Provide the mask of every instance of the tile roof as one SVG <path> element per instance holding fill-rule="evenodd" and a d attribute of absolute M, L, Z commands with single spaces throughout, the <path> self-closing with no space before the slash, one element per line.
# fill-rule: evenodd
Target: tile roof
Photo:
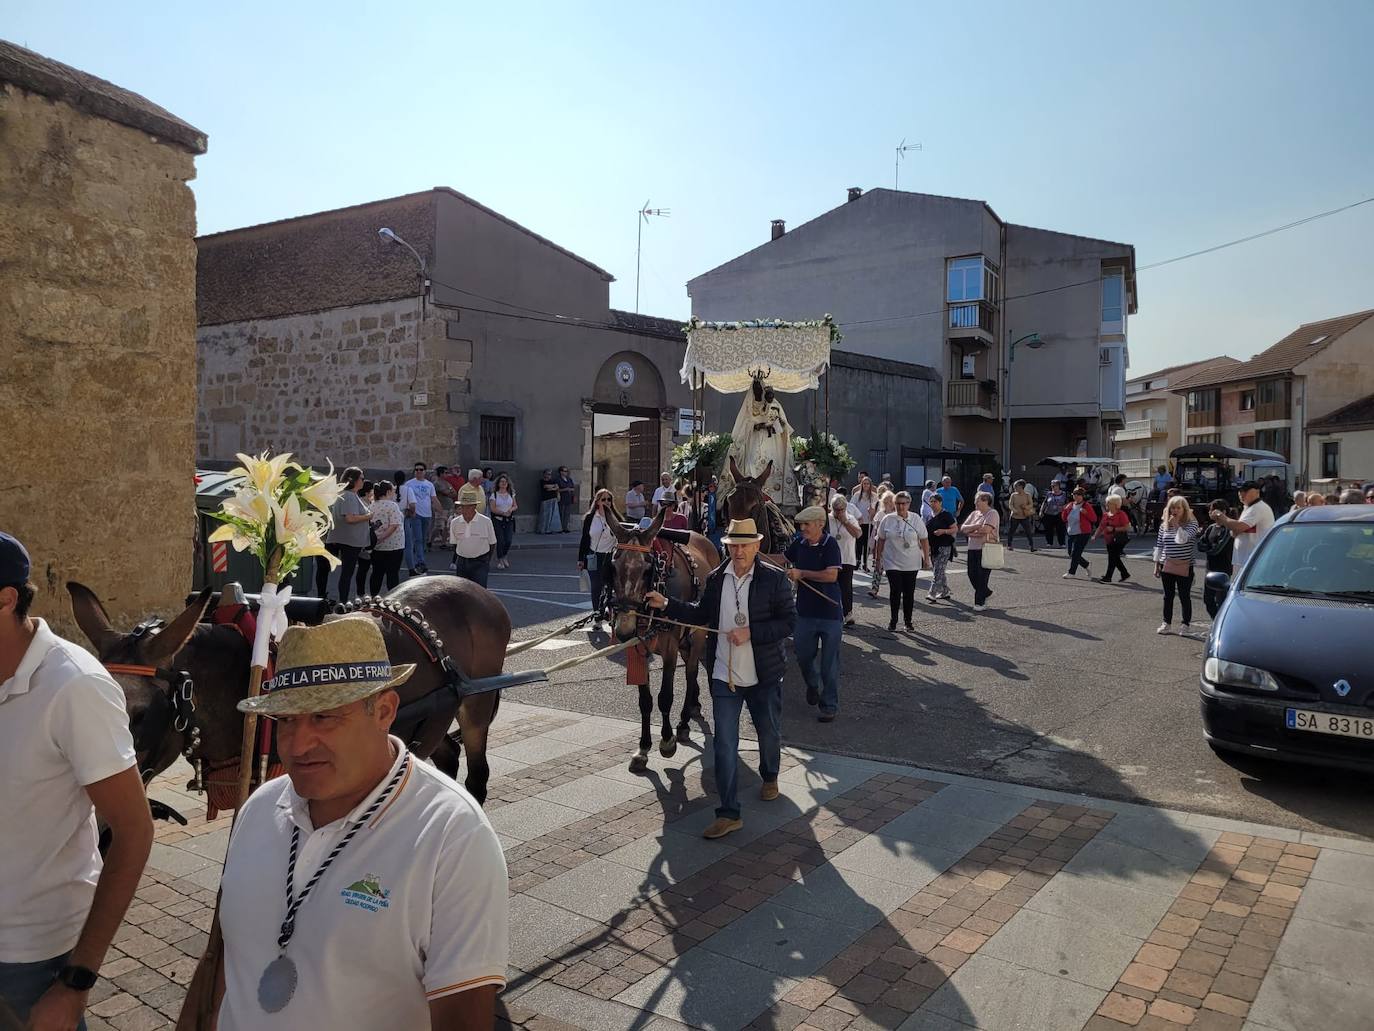
<path fill-rule="evenodd" d="M 1374 426 L 1374 393 L 1335 410 L 1320 418 L 1311 420 L 1308 424 L 1309 430 L 1322 429 L 1356 428 L 1362 426 Z"/>
<path fill-rule="evenodd" d="M 1244 362 L 1219 369 L 1200 371 L 1171 386 L 1170 390 L 1176 392 L 1200 386 L 1218 385 L 1290 372 L 1295 367 L 1374 315 L 1374 309 L 1304 324 L 1275 344 Z"/>
<path fill-rule="evenodd" d="M 1226 364 L 1239 364 L 1239 360 L 1223 355 L 1211 358 L 1169 366 L 1146 374 L 1128 377 L 1127 383 L 1147 381 L 1173 373 L 1183 371 L 1190 377 Z"/>
<path fill-rule="evenodd" d="M 4 40 L 0 40 L 0 83 L 12 84 L 29 92 L 64 102 L 86 113 L 137 129 L 180 146 L 194 154 L 204 154 L 207 148 L 207 137 L 203 132 L 140 95 L 109 82 Z"/>
<path fill-rule="evenodd" d="M 686 320 L 656 317 L 611 308 L 609 315 L 609 325 L 614 329 L 644 335 L 661 337 L 686 342 L 685 324 Z"/>

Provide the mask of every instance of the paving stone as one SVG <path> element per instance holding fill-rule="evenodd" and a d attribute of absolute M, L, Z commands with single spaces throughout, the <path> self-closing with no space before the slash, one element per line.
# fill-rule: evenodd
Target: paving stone
<path fill-rule="evenodd" d="M 975 955 L 964 964 L 931 997 L 922 1008 L 956 1021 L 990 1031 L 1011 1031 L 1016 1028 L 1080 1028 L 1092 1016 L 1105 997 L 1107 992 L 1071 980 L 1034 971 L 987 956 Z"/>
<path fill-rule="evenodd" d="M 659 973 L 648 975 L 638 984 L 629 987 L 616 998 L 618 1002 L 649 1010 L 693 1026 L 704 1026 L 730 1031 L 743 1027 L 795 987 L 797 981 L 698 947 L 679 958 Z M 530 1003 L 543 1011 L 537 999 L 532 999 Z"/>
<path fill-rule="evenodd" d="M 806 873 L 801 880 L 776 895 L 773 901 L 778 905 L 800 910 L 826 919 L 864 929 L 870 928 L 912 896 L 912 887 L 826 864 Z"/>
<path fill-rule="evenodd" d="M 724 956 L 746 958 L 750 964 L 778 974 L 796 978 L 811 976 L 858 938 L 863 929 L 852 924 L 836 923 L 826 918 L 770 902 L 759 907 L 708 938 L 701 947 Z"/>
<path fill-rule="evenodd" d="M 1110 989 L 1133 958 L 1141 943 L 1137 939 L 1062 917 L 1048 915 L 1027 909 L 1020 911 L 979 950 L 979 954 L 1026 966 L 1047 974 L 1064 976 L 1098 988 Z"/>
<path fill-rule="evenodd" d="M 1170 897 L 1154 892 L 1141 891 L 1121 883 L 1103 881 L 1089 875 L 1070 875 L 1065 871 L 1026 902 L 1026 908 L 1143 940 L 1153 931 L 1160 918 L 1168 911 L 1173 901 Z"/>

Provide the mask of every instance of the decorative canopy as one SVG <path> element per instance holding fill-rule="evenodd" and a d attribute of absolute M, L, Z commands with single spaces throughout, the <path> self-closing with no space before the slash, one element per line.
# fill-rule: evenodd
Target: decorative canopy
<path fill-rule="evenodd" d="M 775 391 L 793 393 L 817 388 L 819 375 L 828 368 L 831 348 L 841 335 L 829 314 L 819 320 L 792 322 L 773 319 L 732 322 L 703 322 L 694 317 L 686 328 L 688 343 L 681 375 L 683 383 L 692 384 L 696 375 L 703 375 L 707 384 L 720 393 L 741 393 L 750 389 L 754 370 L 764 370 L 766 384 Z"/>

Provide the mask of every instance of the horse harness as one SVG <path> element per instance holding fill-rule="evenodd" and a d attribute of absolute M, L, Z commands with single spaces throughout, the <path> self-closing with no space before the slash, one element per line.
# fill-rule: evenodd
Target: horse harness
<path fill-rule="evenodd" d="M 686 571 L 691 578 L 692 592 L 689 600 L 694 600 L 699 596 L 703 583 L 696 558 L 683 544 L 671 543 L 672 552 L 656 549 L 648 544 L 627 543 L 615 544 L 615 550 L 631 551 L 648 555 L 647 564 L 644 574 L 646 591 L 651 590 L 668 597 L 668 582 L 672 572 L 673 554 L 681 557 L 686 565 Z M 653 627 L 656 620 L 654 614 L 641 602 L 637 604 L 623 599 L 613 601 L 612 608 L 615 612 L 636 612 L 646 628 L 639 636 L 647 639 L 655 634 Z M 645 648 L 651 647 L 651 642 L 646 639 Z M 682 637 L 686 637 L 688 632 L 684 630 Z"/>
<path fill-rule="evenodd" d="M 134 736 L 135 752 L 152 756 L 156 754 L 168 730 L 185 735 L 185 746 L 181 753 L 190 761 L 200 746 L 201 732 L 196 716 L 194 681 L 188 671 L 178 669 L 126 663 L 103 663 L 107 673 L 149 679 L 158 689 Z M 135 643 L 165 626 L 165 620 L 149 619 L 139 623 L 129 635 Z M 140 770 L 140 775 L 145 784 L 152 778 L 152 770 Z"/>

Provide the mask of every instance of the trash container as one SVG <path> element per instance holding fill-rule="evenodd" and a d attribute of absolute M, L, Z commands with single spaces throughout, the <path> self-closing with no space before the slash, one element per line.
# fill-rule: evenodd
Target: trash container
<path fill-rule="evenodd" d="M 197 470 L 198 483 L 196 498 L 198 528 L 192 588 L 198 592 L 209 585 L 219 592 L 227 582 L 238 581 L 246 593 L 258 594 L 263 583 L 263 570 L 256 556 L 248 551 L 238 552 L 227 542 L 211 545 L 208 537 L 223 524 L 211 514 L 220 510 L 223 501 L 234 493 L 236 478 L 223 471 Z M 315 556 L 302 559 L 291 579 L 294 588 L 303 595 L 313 592 Z"/>

